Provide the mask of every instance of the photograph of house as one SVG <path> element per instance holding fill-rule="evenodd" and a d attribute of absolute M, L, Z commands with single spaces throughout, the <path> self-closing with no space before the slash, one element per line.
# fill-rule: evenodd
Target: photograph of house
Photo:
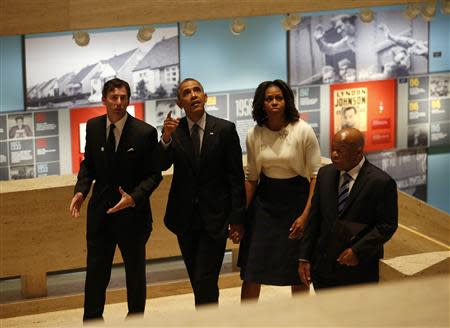
<path fill-rule="evenodd" d="M 110 31 L 91 34 L 91 40 L 89 45 L 85 47 L 79 47 L 73 42 L 71 33 L 56 36 L 26 37 L 25 43 L 26 85 L 26 109 L 36 109 L 69 106 L 68 107 L 100 103 L 102 98 L 101 93 L 104 82 L 112 78 L 117 77 L 127 81 L 132 91 L 133 100 L 161 99 L 173 96 L 174 89 L 179 81 L 178 29 L 174 27 L 157 28 L 151 40 L 144 43 L 139 42 L 136 38 L 137 29 L 122 31 Z"/>

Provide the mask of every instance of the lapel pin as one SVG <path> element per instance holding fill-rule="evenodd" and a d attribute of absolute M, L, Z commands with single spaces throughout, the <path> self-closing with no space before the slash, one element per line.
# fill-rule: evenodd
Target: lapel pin
<path fill-rule="evenodd" d="M 214 132 L 210 132 L 210 135 L 214 135 Z"/>
<path fill-rule="evenodd" d="M 103 152 L 104 151 L 104 147 L 102 147 L 99 149 Z"/>

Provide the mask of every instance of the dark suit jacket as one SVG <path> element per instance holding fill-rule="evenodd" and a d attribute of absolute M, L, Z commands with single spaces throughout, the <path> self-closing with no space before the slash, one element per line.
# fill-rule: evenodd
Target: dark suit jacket
<path fill-rule="evenodd" d="M 351 246 L 361 263 L 357 267 L 352 268 L 354 276 L 358 278 L 358 270 L 361 269 L 360 274 L 367 274 L 363 267 L 368 263 L 377 264 L 378 260 L 383 257 L 383 244 L 388 241 L 396 230 L 398 223 L 397 192 L 395 181 L 387 174 L 370 163 L 366 160 L 362 167 L 352 188 L 341 217 L 337 218 L 337 198 L 339 179 L 339 172 L 332 164 L 322 167 L 318 174 L 309 218 L 302 241 L 300 253 L 300 259 L 311 260 L 313 271 L 316 265 L 322 261 L 337 261 L 329 256 L 330 251 L 328 243 L 333 239 L 332 233 L 337 220 L 342 220 L 364 224 L 368 226 L 363 236 Z"/>
<path fill-rule="evenodd" d="M 75 193 L 80 192 L 87 198 L 92 183 L 95 179 L 93 191 L 88 207 L 88 234 L 96 229 L 101 221 L 106 215 L 106 210 L 114 205 L 120 200 L 121 196 L 118 190 L 119 186 L 135 200 L 135 207 L 122 210 L 116 214 L 134 217 L 144 229 L 151 229 L 152 216 L 150 208 L 149 197 L 153 191 L 159 184 L 162 179 L 159 158 L 159 151 L 156 129 L 146 123 L 135 118 L 128 114 L 116 152 L 114 161 L 108 161 L 106 151 L 106 115 L 101 116 L 88 120 L 86 130 L 86 144 L 84 158 L 81 164 L 75 189 Z"/>
<path fill-rule="evenodd" d="M 172 135 L 172 141 L 166 150 L 162 146 L 162 169 L 166 171 L 173 163 L 174 167 L 173 178 L 164 219 L 167 228 L 179 236 L 185 234 L 191 229 L 194 210 L 197 208 L 206 230 L 213 238 L 220 238 L 227 235 L 227 227 L 229 223 L 243 223 L 245 202 L 244 177 L 242 161 L 242 153 L 238 136 L 234 124 L 228 121 L 206 114 L 206 122 L 201 151 L 201 159 L 197 170 L 187 119 L 182 117 L 178 127 Z"/>

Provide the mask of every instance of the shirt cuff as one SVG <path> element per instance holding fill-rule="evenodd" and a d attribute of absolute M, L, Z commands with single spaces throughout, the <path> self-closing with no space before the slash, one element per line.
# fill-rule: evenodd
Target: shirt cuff
<path fill-rule="evenodd" d="M 172 138 L 170 137 L 169 141 L 167 143 L 165 142 L 164 141 L 162 137 L 161 138 L 161 144 L 165 150 L 166 149 L 167 149 L 171 143 L 172 142 Z"/>

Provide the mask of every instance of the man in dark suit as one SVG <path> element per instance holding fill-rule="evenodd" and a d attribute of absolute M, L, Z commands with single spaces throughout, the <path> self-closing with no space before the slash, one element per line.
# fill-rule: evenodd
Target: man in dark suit
<path fill-rule="evenodd" d="M 116 78 L 105 83 L 102 93 L 102 101 L 106 108 L 107 114 L 88 120 L 86 130 L 86 144 L 84 158 L 81 164 L 75 189 L 75 193 L 70 206 L 70 211 L 73 217 L 78 217 L 81 205 L 89 192 L 93 181 L 95 180 L 92 196 L 89 201 L 87 216 L 87 270 L 85 286 L 84 320 L 101 318 L 103 313 L 106 289 L 110 279 L 112 263 L 116 245 L 120 248 L 126 272 L 127 297 L 129 314 L 143 313 L 145 308 L 146 294 L 145 245 L 150 235 L 152 220 L 149 197 L 162 179 L 160 168 L 159 150 L 156 129 L 144 122 L 134 118 L 126 112 L 130 97 L 130 89 L 128 83 Z"/>
<path fill-rule="evenodd" d="M 177 235 L 180 248 L 189 276 L 194 293 L 196 305 L 219 302 L 218 278 L 223 260 L 227 237 L 228 236 L 235 242 L 239 242 L 243 232 L 243 217 L 245 203 L 244 180 L 240 142 L 234 124 L 207 114 L 205 108 L 207 97 L 202 85 L 194 79 L 184 79 L 179 86 L 177 105 L 184 110 L 187 116 L 181 119 L 171 117 L 170 111 L 165 119 L 161 143 L 162 153 L 162 167 L 164 171 L 174 164 L 174 173 L 164 220 L 167 228 Z"/>
<path fill-rule="evenodd" d="M 303 237 L 301 246 L 299 268 L 300 277 L 307 286 L 312 280 L 315 288 L 322 288 L 378 281 L 379 277 L 379 259 L 383 257 L 383 244 L 388 241 L 396 230 L 398 223 L 397 192 L 395 181 L 386 173 L 368 162 L 363 155 L 364 137 L 359 130 L 352 128 L 345 128 L 336 133 L 333 139 L 331 159 L 333 163 L 323 167 L 319 170 L 309 218 Z"/>

